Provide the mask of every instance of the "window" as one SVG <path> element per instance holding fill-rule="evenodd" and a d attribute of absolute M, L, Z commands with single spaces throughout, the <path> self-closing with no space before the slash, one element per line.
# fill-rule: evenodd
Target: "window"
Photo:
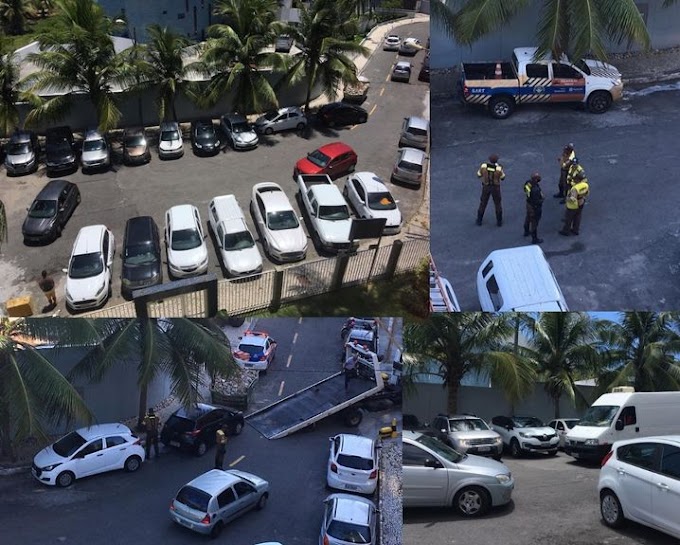
<path fill-rule="evenodd" d="M 402 453 L 402 464 L 405 466 L 412 466 L 423 467 L 426 460 L 435 458 L 422 449 L 413 445 L 407 444 L 403 444 Z"/>
<path fill-rule="evenodd" d="M 659 445 L 652 443 L 635 443 L 618 448 L 617 456 L 620 460 L 635 466 L 651 470 L 655 470 L 658 465 L 657 460 L 657 456 L 659 449 Z"/>
<path fill-rule="evenodd" d="M 553 77 L 557 79 L 582 79 L 583 77 L 580 72 L 575 69 L 567 64 L 559 63 L 552 63 L 553 71 Z"/>
<path fill-rule="evenodd" d="M 97 439 L 89 444 L 79 452 L 83 456 L 85 456 L 101 451 L 103 447 L 103 443 L 102 439 Z"/>
<path fill-rule="evenodd" d="M 624 407 L 619 418 L 623 421 L 624 426 L 635 425 L 636 423 L 636 411 L 634 406 L 630 406 L 628 407 Z"/>
<path fill-rule="evenodd" d="M 257 196 L 257 205 L 259 209 L 263 222 L 266 218 L 266 214 L 265 207 L 262 201 L 261 197 Z"/>
<path fill-rule="evenodd" d="M 241 481 L 234 484 L 234 490 L 239 498 L 243 497 L 249 494 L 252 494 L 256 492 L 255 488 L 247 483 Z"/>
<path fill-rule="evenodd" d="M 492 275 L 487 282 L 486 286 L 492 302 L 495 311 L 498 311 L 503 305 L 503 299 L 500 293 L 498 285 L 496 281 L 495 276 Z"/>
<path fill-rule="evenodd" d="M 485 277 L 486 277 L 488 273 L 489 273 L 493 266 L 493 262 L 491 261 L 489 261 L 489 262 L 484 268 L 482 272 L 482 276 Z"/>
<path fill-rule="evenodd" d="M 662 445 L 661 470 L 662 474 L 675 479 L 680 480 L 680 448 L 669 445 Z"/>
<path fill-rule="evenodd" d="M 562 422 L 558 422 L 557 425 L 557 430 L 565 431 L 564 430 L 564 426 Z"/>
<path fill-rule="evenodd" d="M 548 66 L 545 64 L 526 64 L 526 74 L 528 78 L 549 78 L 548 71 Z"/>
<path fill-rule="evenodd" d="M 364 190 L 362 186 L 357 180 L 353 180 L 352 183 L 361 201 L 365 201 L 366 199 Z"/>
<path fill-rule="evenodd" d="M 219 225 L 217 229 L 217 239 L 221 244 L 224 240 L 224 234 L 223 229 L 221 225 Z"/>
<path fill-rule="evenodd" d="M 218 495 L 217 499 L 219 508 L 221 509 L 234 502 L 236 498 L 235 494 L 231 487 L 224 491 Z"/>
<path fill-rule="evenodd" d="M 103 239 L 103 254 L 105 258 L 108 256 L 109 246 L 109 235 L 108 231 L 105 231 Z"/>
<path fill-rule="evenodd" d="M 107 437 L 106 440 L 106 447 L 109 448 L 126 444 L 127 442 L 123 437 L 119 436 L 113 436 L 111 437 Z"/>

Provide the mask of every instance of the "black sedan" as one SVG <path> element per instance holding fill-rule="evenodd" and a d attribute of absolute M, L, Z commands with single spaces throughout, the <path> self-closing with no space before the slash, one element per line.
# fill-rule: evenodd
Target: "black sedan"
<path fill-rule="evenodd" d="M 191 128 L 191 142 L 194 153 L 198 155 L 214 155 L 220 151 L 222 142 L 220 140 L 218 132 L 211 119 L 202 119 L 192 122 Z"/>
<path fill-rule="evenodd" d="M 149 216 L 139 216 L 128 220 L 126 226 L 122 254 L 122 293 L 124 297 L 130 297 L 133 290 L 153 286 L 162 282 L 161 247 L 158 228 L 154 220 Z"/>
<path fill-rule="evenodd" d="M 343 102 L 336 102 L 327 104 L 321 107 L 318 112 L 318 118 L 322 124 L 330 127 L 354 125 L 359 124 L 366 123 L 368 119 L 368 112 L 360 106 Z"/>
<path fill-rule="evenodd" d="M 51 242 L 60 236 L 63 228 L 81 200 L 80 192 L 76 184 L 63 180 L 56 179 L 47 183 L 34 200 L 23 223 L 22 232 L 25 243 L 36 242 Z"/>
<path fill-rule="evenodd" d="M 418 77 L 418 81 L 430 82 L 430 57 L 428 52 L 422 64 Z"/>

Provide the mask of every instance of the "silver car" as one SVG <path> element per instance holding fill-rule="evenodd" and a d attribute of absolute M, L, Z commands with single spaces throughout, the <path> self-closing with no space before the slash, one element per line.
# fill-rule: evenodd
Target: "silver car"
<path fill-rule="evenodd" d="M 233 149 L 238 150 L 245 150 L 254 149 L 258 146 L 259 140 L 258 136 L 253 127 L 243 115 L 234 113 L 222 116 L 221 121 L 222 130 Z"/>
<path fill-rule="evenodd" d="M 159 157 L 163 159 L 176 158 L 182 157 L 184 153 L 182 134 L 181 128 L 177 122 L 171 121 L 173 122 L 165 122 L 160 125 L 159 136 L 159 148 L 158 146 Z"/>
<path fill-rule="evenodd" d="M 307 125 L 307 118 L 299 107 L 287 107 L 268 112 L 256 120 L 254 127 L 257 132 L 267 135 L 286 130 L 303 130 Z"/>
<path fill-rule="evenodd" d="M 91 130 L 86 133 L 82 148 L 81 162 L 83 170 L 88 170 L 98 168 L 107 168 L 110 164 L 110 149 L 107 141 L 105 137 L 95 130 Z"/>
<path fill-rule="evenodd" d="M 365 498 L 347 494 L 338 493 L 328 496 L 324 501 L 325 509 L 319 540 L 319 545 L 344 545 L 351 544 L 374 545 L 376 541 L 376 518 L 377 508 L 373 502 Z"/>
<path fill-rule="evenodd" d="M 428 146 L 430 137 L 429 133 L 430 127 L 429 121 L 425 118 L 414 116 L 404 118 L 399 143 L 399 147 L 411 147 L 425 150 Z"/>
<path fill-rule="evenodd" d="M 483 515 L 492 507 L 504 505 L 510 502 L 514 484 L 510 470 L 502 463 L 483 457 L 459 453 L 434 437 L 411 431 L 403 431 L 402 460 L 403 470 L 402 479 L 403 501 L 404 507 L 451 506 L 461 515 L 471 517 Z"/>
<path fill-rule="evenodd" d="M 383 45 L 383 51 L 398 51 L 402 41 L 399 36 L 394 34 L 390 34 L 385 37 Z"/>
<path fill-rule="evenodd" d="M 170 504 L 169 515 L 174 522 L 198 533 L 209 535 L 214 538 L 220 534 L 225 524 L 254 508 L 260 510 L 266 505 L 269 494 L 269 482 L 255 475 L 234 469 L 227 470 L 213 469 L 194 479 L 181 488 Z"/>
<path fill-rule="evenodd" d="M 449 416 L 441 414 L 434 418 L 432 425 L 434 432 L 439 439 L 461 453 L 473 454 L 492 457 L 499 461 L 503 451 L 503 444 L 501 436 L 490 428 L 483 419 L 470 415 L 457 415 Z"/>
<path fill-rule="evenodd" d="M 424 151 L 414 148 L 399 148 L 397 157 L 392 174 L 392 180 L 419 187 L 424 179 L 426 170 L 426 163 L 427 157 Z"/>
<path fill-rule="evenodd" d="M 391 79 L 393 81 L 398 81 L 408 83 L 410 82 L 412 67 L 411 63 L 404 61 L 398 61 L 394 66 L 392 70 Z"/>
<path fill-rule="evenodd" d="M 34 172 L 38 169 L 38 157 L 40 149 L 37 136 L 33 131 L 16 131 L 10 138 L 6 148 L 5 165 L 8 176 Z"/>

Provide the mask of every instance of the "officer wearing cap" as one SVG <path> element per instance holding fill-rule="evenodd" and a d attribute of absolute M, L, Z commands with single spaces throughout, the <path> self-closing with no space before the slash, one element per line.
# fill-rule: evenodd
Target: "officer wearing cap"
<path fill-rule="evenodd" d="M 568 189 L 567 182 L 567 176 L 572 160 L 576 159 L 576 157 L 573 143 L 569 143 L 564 148 L 561 155 L 557 158 L 560 165 L 560 175 L 558 188 L 558 192 L 552 196 L 556 198 L 564 199 Z"/>
<path fill-rule="evenodd" d="M 481 164 L 476 175 L 481 178 L 482 190 L 476 223 L 478 225 L 482 225 L 482 219 L 490 197 L 493 198 L 496 213 L 497 225 L 500 227 L 502 223 L 501 189 L 500 186 L 501 182 L 505 177 L 502 166 L 498 164 L 498 155 L 492 154 L 487 162 Z"/>
<path fill-rule="evenodd" d="M 146 459 L 150 458 L 151 447 L 153 444 L 155 457 L 159 458 L 158 445 L 159 418 L 155 414 L 153 408 L 149 408 L 147 414 L 143 420 L 143 426 L 146 432 L 145 451 Z"/>
<path fill-rule="evenodd" d="M 582 212 L 586 199 L 589 194 L 589 186 L 588 181 L 583 172 L 575 174 L 574 183 L 567 194 L 565 215 L 563 228 L 559 233 L 564 236 L 575 235 L 579 235 Z"/>
<path fill-rule="evenodd" d="M 526 212 L 524 226 L 524 236 L 532 235 L 532 244 L 539 244 L 544 241 L 538 237 L 537 229 L 542 215 L 542 208 L 544 196 L 539 184 L 541 180 L 541 175 L 537 172 L 533 172 L 531 177 L 524 185 L 524 189 L 526 197 Z"/>

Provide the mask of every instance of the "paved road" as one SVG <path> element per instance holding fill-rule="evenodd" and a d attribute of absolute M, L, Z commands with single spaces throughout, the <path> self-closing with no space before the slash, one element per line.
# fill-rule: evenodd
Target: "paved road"
<path fill-rule="evenodd" d="M 491 250 L 525 245 L 530 240 L 522 236 L 525 207 L 522 186 L 534 170 L 541 172 L 546 199 L 539 235 L 546 241 L 541 245 L 553 269 L 571 310 L 677 309 L 680 302 L 680 268 L 678 262 L 680 223 L 676 204 L 680 198 L 680 189 L 669 167 L 677 156 L 676 134 L 680 115 L 676 105 L 680 96 L 678 85 L 631 93 L 604 115 L 594 115 L 570 107 L 529 106 L 519 109 L 506 121 L 493 120 L 480 110 L 465 111 L 446 90 L 451 89 L 449 73 L 447 82 L 433 77 L 432 117 L 433 121 L 432 170 L 432 252 L 441 273 L 451 281 L 463 310 L 479 310 L 475 282 L 478 267 Z M 581 235 L 566 238 L 559 235 L 564 208 L 551 195 L 556 192 L 559 172 L 557 158 L 565 144 L 572 141 L 591 182 L 591 196 L 583 214 Z M 497 153 L 508 174 L 503 187 L 504 227 L 496 227 L 492 203 L 488 204 L 483 226 L 475 226 L 480 190 L 475 170 L 492 153 Z"/>
<path fill-rule="evenodd" d="M 368 124 L 348 129 L 313 129 L 303 136 L 293 133 L 264 137 L 256 150 L 239 153 L 229 149 L 211 158 L 195 157 L 186 142 L 184 158 L 172 161 L 160 161 L 153 147 L 151 164 L 137 167 L 115 166 L 115 171 L 89 175 L 78 172 L 66 178 L 78 184 L 82 193 L 82 202 L 67 225 L 61 238 L 48 246 L 28 247 L 22 244 L 21 227 L 26 209 L 47 179 L 42 169 L 35 175 L 13 178 L 2 174 L 3 200 L 8 211 L 9 243 L 3 247 L 3 261 L 0 265 L 0 302 L 28 292 L 33 292 L 38 311 L 46 301 L 34 283 L 43 268 L 54 273 L 63 316 L 64 273 L 76 234 L 85 225 L 103 223 L 113 231 L 120 254 L 126 219 L 140 215 L 152 215 L 162 230 L 165 210 L 174 205 L 189 203 L 196 205 L 206 223 L 208 202 L 217 195 L 233 193 L 241 204 L 254 235 L 255 231 L 248 210 L 252 185 L 262 181 L 275 181 L 282 186 L 293 203 L 297 187 L 292 178 L 293 165 L 301 157 L 325 143 L 341 140 L 352 146 L 359 156 L 357 170 L 375 171 L 388 181 L 395 158 L 399 133 L 404 115 L 423 115 L 428 101 L 428 86 L 416 79 L 425 52 L 419 52 L 413 60 L 415 72 L 410 85 L 386 81 L 398 54 L 377 49 L 367 63 L 363 73 L 373 83 L 364 107 L 371 113 Z M 407 221 L 415 214 L 421 202 L 423 191 L 390 184 Z M 400 34 L 426 40 L 428 33 L 428 23 L 413 23 L 399 28 Z M 117 255 L 113 271 L 113 296 L 108 305 L 120 303 L 120 260 Z M 210 255 L 210 270 L 222 276 L 214 245 L 211 239 L 208 243 Z M 308 259 L 318 258 L 310 239 Z M 384 237 L 383 244 L 389 244 L 394 237 Z M 343 187 L 344 177 L 336 181 Z M 267 261 L 265 268 L 274 268 Z"/>
<path fill-rule="evenodd" d="M 536 457 L 517 460 L 508 457 L 504 462 L 512 471 L 516 484 L 512 501 L 508 506 L 494 510 L 482 519 L 468 520 L 453 514 L 447 509 L 407 509 L 404 514 L 404 543 L 436 543 L 440 545 L 475 545 L 500 542 L 506 545 L 589 545 L 594 544 L 627 545 L 676 545 L 677 541 L 661 533 L 633 523 L 619 531 L 610 529 L 601 522 L 597 491 L 599 468 L 575 463 L 571 457 L 561 454 L 554 458 Z"/>

